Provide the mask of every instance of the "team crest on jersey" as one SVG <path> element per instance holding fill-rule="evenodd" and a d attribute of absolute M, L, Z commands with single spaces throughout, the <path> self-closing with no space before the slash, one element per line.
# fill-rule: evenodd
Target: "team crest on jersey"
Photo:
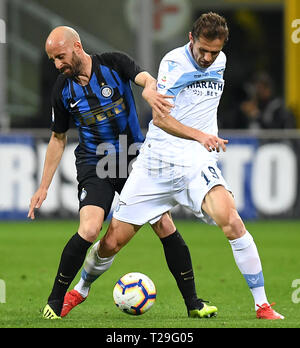
<path fill-rule="evenodd" d="M 115 212 L 118 212 L 120 210 L 120 206 L 125 205 L 126 205 L 126 203 L 122 201 L 118 201 L 118 202 L 115 208 Z"/>
<path fill-rule="evenodd" d="M 114 92 L 112 88 L 113 87 L 111 87 L 107 85 L 106 85 L 102 87 L 101 90 L 101 95 L 105 98 L 111 98 L 113 96 Z"/>

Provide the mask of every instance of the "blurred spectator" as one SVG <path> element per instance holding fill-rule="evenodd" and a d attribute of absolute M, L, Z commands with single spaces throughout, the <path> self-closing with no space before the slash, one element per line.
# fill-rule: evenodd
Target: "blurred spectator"
<path fill-rule="evenodd" d="M 274 90 L 274 85 L 271 78 L 267 73 L 263 72 L 258 74 L 254 77 L 253 82 L 249 84 L 245 99 L 241 102 L 237 111 L 233 113 L 231 120 L 226 121 L 220 126 L 224 128 L 241 129 L 291 129 L 296 128 L 296 121 L 294 115 L 285 107 L 283 99 L 275 95 Z"/>

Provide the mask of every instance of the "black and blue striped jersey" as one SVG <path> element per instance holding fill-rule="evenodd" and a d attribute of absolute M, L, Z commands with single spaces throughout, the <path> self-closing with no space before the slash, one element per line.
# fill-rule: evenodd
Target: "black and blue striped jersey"
<path fill-rule="evenodd" d="M 117 155 L 127 150 L 130 145 L 134 143 L 142 143 L 144 138 L 139 125 L 138 118 L 130 81 L 134 81 L 136 75 L 142 71 L 138 65 L 128 56 L 122 53 L 115 52 L 113 53 L 106 53 L 99 55 L 92 55 L 92 70 L 90 80 L 88 84 L 84 86 L 80 85 L 73 79 L 62 74 L 58 76 L 52 92 L 52 121 L 51 130 L 57 133 L 65 133 L 69 128 L 69 124 L 70 118 L 72 118 L 79 132 L 79 144 L 75 150 L 76 160 L 76 164 L 96 164 L 103 155 L 97 153 L 97 147 L 101 144 L 107 143 L 112 145 Z M 120 135 L 126 135 L 127 139 L 127 149 L 123 149 L 120 140 Z"/>

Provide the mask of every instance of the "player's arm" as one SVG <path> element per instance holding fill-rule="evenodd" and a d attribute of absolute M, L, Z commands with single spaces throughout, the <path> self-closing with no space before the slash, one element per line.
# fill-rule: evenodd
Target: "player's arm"
<path fill-rule="evenodd" d="M 47 149 L 44 165 L 43 173 L 40 185 L 38 189 L 31 199 L 30 206 L 28 214 L 28 218 L 35 219 L 34 209 L 40 208 L 44 200 L 46 199 L 48 190 L 61 159 L 67 142 L 67 137 L 65 133 L 57 133 L 53 132 L 49 142 Z"/>
<path fill-rule="evenodd" d="M 142 93 L 143 97 L 150 106 L 153 109 L 159 114 L 163 117 L 163 113 L 167 111 L 173 106 L 166 100 L 171 97 L 166 97 L 160 94 L 156 90 L 156 85 L 157 81 L 147 72 L 142 70 L 140 67 L 131 57 L 124 53 L 120 52 L 114 52 L 110 53 L 105 53 L 101 55 L 101 58 L 105 63 L 113 68 L 113 70 L 117 71 L 121 77 L 125 81 L 132 81 L 139 86 L 143 87 L 144 89 Z"/>
<path fill-rule="evenodd" d="M 198 141 L 200 143 L 209 151 L 215 151 L 219 152 L 221 147 L 224 152 L 226 151 L 226 145 L 228 141 L 217 136 L 205 133 L 201 131 L 183 124 L 177 120 L 169 114 L 165 114 L 163 118 L 157 113 L 153 110 L 153 124 L 171 135 L 185 139 Z"/>
<path fill-rule="evenodd" d="M 144 71 L 136 75 L 134 82 L 138 85 L 144 88 L 142 94 L 143 97 L 150 106 L 159 116 L 164 117 L 164 114 L 169 112 L 173 106 L 167 99 L 173 98 L 172 96 L 168 96 L 158 93 L 156 88 L 157 82 L 148 72 Z"/>

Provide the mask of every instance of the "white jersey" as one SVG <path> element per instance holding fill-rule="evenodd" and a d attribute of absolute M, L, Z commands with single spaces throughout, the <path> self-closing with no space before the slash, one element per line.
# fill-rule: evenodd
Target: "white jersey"
<path fill-rule="evenodd" d="M 217 120 L 217 111 L 219 103 L 224 87 L 224 81 L 223 76 L 226 63 L 226 55 L 221 51 L 217 58 L 211 66 L 205 69 L 200 67 L 194 59 L 190 50 L 190 45 L 188 44 L 168 53 L 162 60 L 159 68 L 157 89 L 160 93 L 166 95 L 174 96 L 174 99 L 168 99 L 174 106 L 171 111 L 172 116 L 184 125 L 189 126 L 210 134 L 217 135 L 218 131 Z M 185 166 L 192 166 L 201 161 L 217 160 L 217 152 L 209 152 L 198 142 L 184 139 L 173 136 L 167 133 L 154 125 L 152 120 L 138 159 L 148 168 L 160 168 L 170 164 Z"/>

